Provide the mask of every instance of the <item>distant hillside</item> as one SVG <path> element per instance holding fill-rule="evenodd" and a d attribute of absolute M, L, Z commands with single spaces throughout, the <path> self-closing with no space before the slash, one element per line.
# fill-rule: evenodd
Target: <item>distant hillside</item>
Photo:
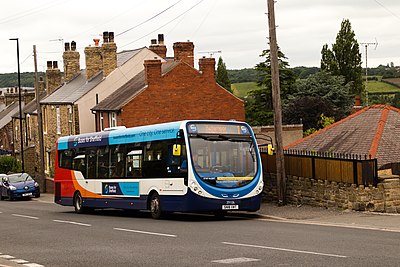
<path fill-rule="evenodd" d="M 242 83 L 236 83 L 231 85 L 232 90 L 234 95 L 238 97 L 243 99 L 250 91 L 258 89 L 256 82 L 246 82 Z"/>
<path fill-rule="evenodd" d="M 18 74 L 16 73 L 7 73 L 3 74 L 0 74 L 0 88 L 7 87 L 14 87 L 18 86 Z M 34 72 L 26 72 L 20 74 L 21 78 L 21 87 L 34 87 Z M 41 72 L 38 72 L 38 77 L 43 76 L 41 77 L 45 78 L 45 73 Z"/>

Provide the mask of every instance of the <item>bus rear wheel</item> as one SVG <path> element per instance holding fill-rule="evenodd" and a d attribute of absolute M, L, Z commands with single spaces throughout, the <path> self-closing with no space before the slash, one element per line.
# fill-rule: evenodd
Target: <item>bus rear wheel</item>
<path fill-rule="evenodd" d="M 86 213 L 90 211 L 90 208 L 84 207 L 83 206 L 83 200 L 81 195 L 80 192 L 76 192 L 74 196 L 73 203 L 75 210 L 75 212 L 79 214 Z"/>
<path fill-rule="evenodd" d="M 161 209 L 161 202 L 160 197 L 158 193 L 154 193 L 151 195 L 150 202 L 150 212 L 153 219 L 158 219 L 162 218 L 163 214 L 162 210 Z"/>

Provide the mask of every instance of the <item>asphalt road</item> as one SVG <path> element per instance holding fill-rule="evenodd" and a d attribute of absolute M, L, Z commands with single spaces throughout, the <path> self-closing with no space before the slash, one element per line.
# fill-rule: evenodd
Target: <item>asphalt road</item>
<path fill-rule="evenodd" d="M 29 201 L 0 201 L 0 266 L 147 266 L 327 266 L 400 266 L 400 254 L 398 250 L 400 243 L 400 233 L 383 231 L 300 224 L 272 220 L 253 214 L 234 214 L 222 220 L 208 215 L 184 214 L 174 214 L 164 220 L 153 220 L 147 212 L 129 213 L 117 210 L 96 211 L 92 214 L 75 214 L 72 207 L 64 207 L 37 199 Z"/>

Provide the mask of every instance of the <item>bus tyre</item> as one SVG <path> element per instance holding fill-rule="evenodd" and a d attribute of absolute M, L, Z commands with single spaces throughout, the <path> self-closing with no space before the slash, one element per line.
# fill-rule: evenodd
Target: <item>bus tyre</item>
<path fill-rule="evenodd" d="M 150 209 L 151 215 L 153 219 L 158 219 L 162 218 L 163 212 L 162 214 L 161 207 L 161 203 L 160 198 L 158 193 L 154 193 L 151 195 L 150 202 Z"/>
<path fill-rule="evenodd" d="M 75 210 L 75 212 L 79 214 L 85 213 L 89 210 L 87 208 L 82 206 L 83 202 L 82 196 L 81 196 L 80 192 L 76 192 L 74 196 L 73 203 Z"/>

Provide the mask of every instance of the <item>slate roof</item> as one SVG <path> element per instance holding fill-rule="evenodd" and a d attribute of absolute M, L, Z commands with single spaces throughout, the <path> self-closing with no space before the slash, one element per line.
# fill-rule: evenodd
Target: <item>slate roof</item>
<path fill-rule="evenodd" d="M 72 104 L 78 100 L 102 81 L 103 77 L 103 72 L 101 71 L 99 72 L 87 82 L 86 77 L 86 70 L 82 70 L 79 74 L 69 81 L 64 84 L 42 100 L 39 102 L 42 104 Z"/>
<path fill-rule="evenodd" d="M 147 86 L 145 83 L 145 74 L 144 70 L 143 70 L 109 96 L 103 100 L 98 104 L 91 109 L 94 111 L 116 111 L 120 110 L 123 106 L 127 104 L 141 92 L 147 88 Z M 181 62 L 166 61 L 168 62 L 163 63 L 161 67 L 161 74 L 164 75 L 177 66 Z"/>
<path fill-rule="evenodd" d="M 86 70 L 81 70 L 74 78 L 67 82 L 63 84 L 57 89 L 52 93 L 39 102 L 42 104 L 73 104 L 88 92 L 98 85 L 103 79 L 103 72 L 101 71 L 96 74 L 90 80 L 86 81 Z M 127 61 L 140 52 L 143 48 L 131 50 L 124 51 L 117 53 L 117 67 L 119 67 L 126 63 Z"/>
<path fill-rule="evenodd" d="M 382 169 L 387 164 L 396 163 L 400 162 L 400 109 L 395 108 L 387 105 L 374 105 L 365 108 L 336 123 L 285 147 L 285 149 L 305 151 L 326 152 L 342 153 L 364 155 L 370 156 L 378 159 L 378 167 Z"/>
<path fill-rule="evenodd" d="M 17 101 L 15 101 L 9 105 L 3 110 L 0 113 L 0 129 L 4 128 L 12 119 L 12 115 L 19 111 L 19 102 Z M 22 107 L 24 107 L 24 102 L 22 102 Z"/>
<path fill-rule="evenodd" d="M 28 114 L 37 114 L 36 102 L 36 98 L 35 98 L 26 105 L 24 106 L 22 111 L 23 115 L 23 118 L 25 118 L 25 115 Z M 47 94 L 46 92 L 42 92 L 39 96 L 39 99 L 43 99 Z M 19 111 L 12 115 L 13 118 L 20 118 L 19 113 Z"/>

